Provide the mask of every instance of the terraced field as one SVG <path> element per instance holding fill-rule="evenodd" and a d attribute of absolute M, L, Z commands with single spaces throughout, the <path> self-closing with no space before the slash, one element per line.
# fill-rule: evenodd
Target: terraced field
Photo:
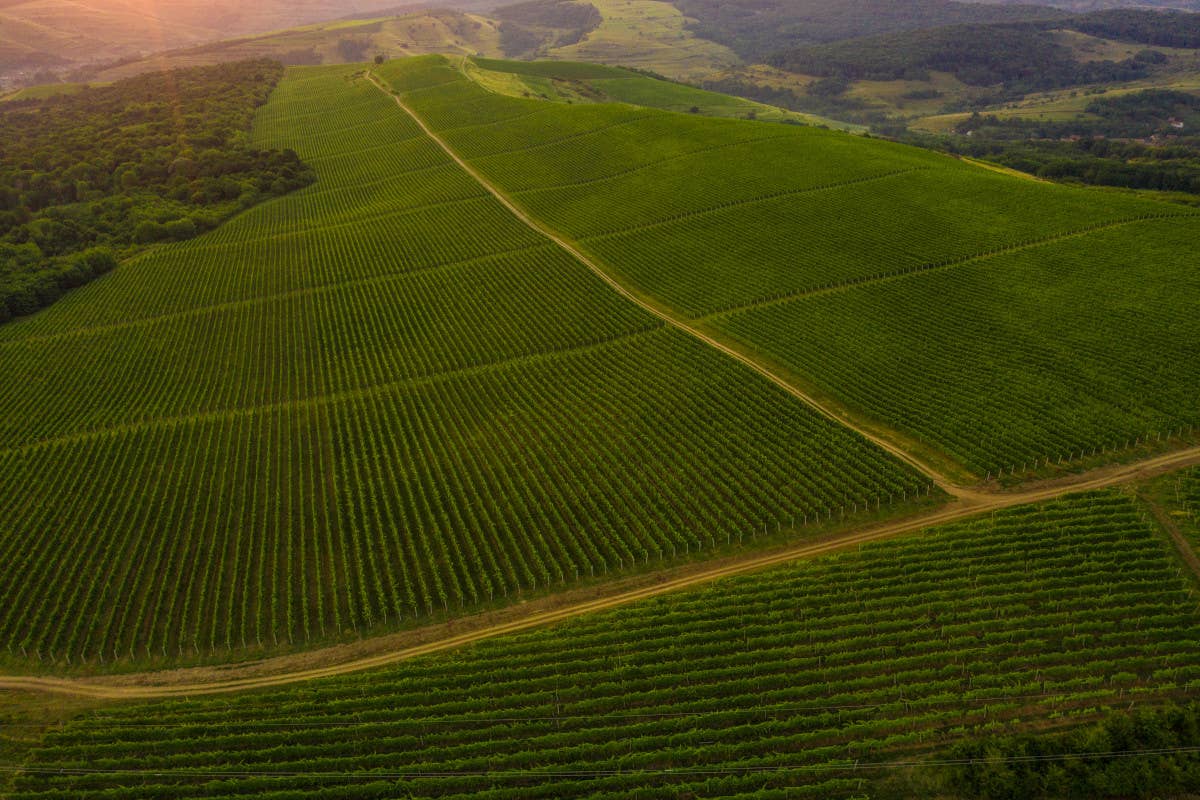
<path fill-rule="evenodd" d="M 318 173 L 315 187 L 255 208 L 205 237 L 155 250 L 32 317 L 0 328 L 0 642 L 12 662 L 53 664 L 190 657 L 331 639 L 381 629 L 657 560 L 689 556 L 758 532 L 911 500 L 931 485 L 860 437 L 826 421 L 745 367 L 662 325 L 509 212 L 457 166 L 377 87 L 342 67 L 294 70 L 263 109 L 254 134 L 259 145 L 294 148 Z"/>
<path fill-rule="evenodd" d="M 622 106 L 567 107 L 488 94 L 436 59 L 390 63 L 381 70 L 413 111 L 455 150 L 538 219 L 572 240 L 624 282 L 678 314 L 751 350 L 851 409 L 949 455 L 982 478 L 1043 468 L 1191 432 L 1200 422 L 1200 364 L 1192 353 L 1200 325 L 1192 309 L 1200 299 L 1200 278 L 1192 262 L 1200 216 L 1188 208 L 1117 194 L 1067 188 L 995 174 L 928 152 L 822 130 L 696 118 Z"/>
<path fill-rule="evenodd" d="M 310 684 L 302 690 L 111 708 L 71 722 L 45 739 L 13 793 L 14 800 L 60 797 L 537 797 L 823 797 L 863 796 L 895 761 L 913 762 L 975 734 L 1073 726 L 1110 708 L 1148 707 L 1200 686 L 1199 625 L 1194 595 L 1165 539 L 1126 493 L 1101 492 L 1033 506 L 637 605 L 536 633 L 493 640 L 452 656 L 422 659 L 384 671 Z"/>

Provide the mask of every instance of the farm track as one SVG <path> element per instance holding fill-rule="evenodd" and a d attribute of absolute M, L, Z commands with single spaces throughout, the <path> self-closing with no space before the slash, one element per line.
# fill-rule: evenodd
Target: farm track
<path fill-rule="evenodd" d="M 512 618 L 495 621 L 486 615 L 441 624 L 383 639 L 407 638 L 415 641 L 366 656 L 348 655 L 352 646 L 344 645 L 278 657 L 243 665 L 193 668 L 112 676 L 101 679 L 28 676 L 0 676 L 0 690 L 46 693 L 106 700 L 133 700 L 210 695 L 271 688 L 383 667 L 422 656 L 448 651 L 499 636 L 514 634 L 699 586 L 721 579 L 748 574 L 803 559 L 812 558 L 923 529 L 1011 507 L 1052 500 L 1070 493 L 1103 489 L 1149 478 L 1184 467 L 1200 464 L 1200 447 L 1192 447 L 1130 464 L 1107 467 L 1025 491 L 960 499 L 933 511 L 905 519 L 874 525 L 822 542 L 799 545 L 774 552 L 740 557 L 691 571 L 686 567 L 672 570 L 656 582 L 630 589 L 608 586 L 612 593 L 548 608 L 554 596 L 507 609 Z"/>
<path fill-rule="evenodd" d="M 1171 538 L 1183 560 L 1192 572 L 1197 580 L 1200 580 L 1200 559 L 1176 523 L 1159 504 L 1147 498 L 1143 498 L 1159 525 Z"/>
<path fill-rule="evenodd" d="M 423 120 L 371 73 L 369 78 L 379 90 L 391 96 L 400 109 L 455 162 L 525 225 L 556 244 L 596 275 L 620 295 L 666 323 L 747 366 L 827 418 L 854 431 L 879 447 L 933 480 L 940 489 L 957 498 L 970 498 L 978 495 L 973 490 L 958 485 L 928 464 L 892 442 L 871 432 L 846 415 L 837 413 L 833 409 L 794 385 L 766 366 L 692 325 L 688 320 L 633 292 L 561 234 L 538 221 L 460 156 L 450 145 L 427 126 Z"/>
<path fill-rule="evenodd" d="M 728 578 L 1015 506 L 1051 500 L 1070 493 L 1097 490 L 1134 482 L 1200 462 L 1200 447 L 1187 448 L 1124 465 L 1110 465 L 1083 474 L 1049 481 L 1017 492 L 985 492 L 959 486 L 898 447 L 836 414 L 750 357 L 736 351 L 659 306 L 636 295 L 560 235 L 536 221 L 462 159 L 396 96 L 394 101 L 452 159 L 526 225 L 562 248 L 623 296 L 657 318 L 750 367 L 820 413 L 849 428 L 928 476 L 955 499 L 940 508 L 904 519 L 870 525 L 823 541 L 801 544 L 769 552 L 738 556 L 719 562 L 679 567 L 655 574 L 636 576 L 589 590 L 552 595 L 490 613 L 358 643 L 286 655 L 240 665 L 200 667 L 93 678 L 64 678 L 29 676 L 0 676 L 0 690 L 48 693 L 106 700 L 130 700 L 218 694 L 276 687 L 386 666 L 421 656 L 447 651 L 499 636 L 518 633 Z"/>

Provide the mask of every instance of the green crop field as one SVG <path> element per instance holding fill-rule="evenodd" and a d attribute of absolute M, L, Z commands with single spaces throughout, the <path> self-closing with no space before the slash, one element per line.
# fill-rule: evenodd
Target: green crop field
<path fill-rule="evenodd" d="M 478 58 L 457 62 L 465 75 L 487 90 L 514 97 L 532 97 L 559 102 L 616 103 L 717 117 L 729 117 L 814 124 L 849 130 L 865 130 L 860 127 L 757 102 L 640 74 L 631 70 L 592 64 L 560 61 L 525 62 Z"/>
<path fill-rule="evenodd" d="M 1175 507 L 1171 512 L 1173 517 L 1180 522 L 1185 536 L 1193 548 L 1200 547 L 1200 468 L 1194 468 L 1167 479 L 1172 489 L 1167 496 Z"/>
<path fill-rule="evenodd" d="M 981 734 L 1070 727 L 1110 709 L 1151 706 L 1200 685 L 1199 625 L 1195 597 L 1164 537 L 1127 495 L 1108 491 L 1014 509 L 987 518 L 650 601 L 541 632 L 492 640 L 451 656 L 420 659 L 392 668 L 276 692 L 111 708 L 68 723 L 45 738 L 11 796 L 16 800 L 109 797 L 630 797 L 863 797 L 873 781 L 890 774 L 876 765 L 919 759 Z"/>
<path fill-rule="evenodd" d="M 1127 193 L 1053 185 L 878 138 L 748 116 L 748 104 L 612 66 L 428 56 L 371 64 L 292 68 L 233 140 L 293 165 L 303 188 L 248 193 L 241 213 L 189 240 L 153 243 L 43 310 L 0 325 L 0 795 L 17 800 L 178 798 L 813 799 L 1047 796 L 1171 796 L 1200 787 L 1200 414 L 1199 209 Z M 668 58 L 679 71 L 720 54 L 697 48 L 678 11 L 648 0 L 602 0 L 602 27 L 554 56 L 640 47 L 640 64 Z M 0 196 L 14 221 L 46 177 L 35 145 Z M 188 193 L 188 165 L 226 157 L 216 151 L 147 161 L 171 198 Z M 8 251 L 37 249 L 9 232 Z"/>
<path fill-rule="evenodd" d="M 1132 439 L 1164 436 L 1200 421 L 1194 388 L 1200 380 L 1200 364 L 1189 354 L 1200 337 L 1200 320 L 1184 311 L 1200 297 L 1200 278 L 1194 270 L 1194 241 L 1200 228 L 1193 219 L 1168 219 L 1108 227 L 1089 234 L 894 281 L 752 309 L 722 318 L 718 324 L 841 392 L 894 425 L 912 430 L 981 472 L 1028 471 L 1040 459 L 1056 462 L 1129 447 Z M 915 368 L 913 353 L 924 353 Z"/>
<path fill-rule="evenodd" d="M 1193 265 L 1200 215 L 1188 208 L 1120 194 L 1070 188 L 997 174 L 933 153 L 829 131 L 688 117 L 619 106 L 566 107 L 488 94 L 436 59 L 390 64 L 383 71 L 413 109 L 455 149 L 538 219 L 573 240 L 633 288 L 785 368 L 850 408 L 954 458 L 981 478 L 1040 469 L 1191 432 L 1200 421 L 1200 362 L 1193 356 L 1200 324 L 1192 310 L 1200 300 L 1200 279 Z"/>
<path fill-rule="evenodd" d="M 905 502 L 929 491 L 931 483 L 856 435 L 825 420 L 772 384 L 639 309 L 504 208 L 439 149 L 385 93 L 347 67 L 292 70 L 259 114 L 253 138 L 260 147 L 292 147 L 317 171 L 317 185 L 251 210 L 206 236 L 152 250 L 33 317 L 0 327 L 0 645 L 12 663 L 57 665 L 187 657 L 337 639 L 656 561 L 695 555 L 760 532 Z M 488 97 L 470 107 L 479 114 L 505 99 Z"/>

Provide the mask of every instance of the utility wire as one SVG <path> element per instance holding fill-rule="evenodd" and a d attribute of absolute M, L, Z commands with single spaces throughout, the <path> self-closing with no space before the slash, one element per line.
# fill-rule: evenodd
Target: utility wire
<path fill-rule="evenodd" d="M 756 715 L 769 716 L 788 713 L 852 711 L 878 709 L 887 706 L 904 704 L 916 707 L 931 708 L 965 705 L 985 705 L 998 703 L 1055 699 L 1065 702 L 1105 700 L 1125 700 L 1106 691 L 1098 691 L 1091 695 L 1060 692 L 945 699 L 932 699 L 897 697 L 872 703 L 823 705 L 787 705 L 751 708 L 716 708 L 698 711 L 670 711 L 635 713 L 560 714 L 506 717 L 461 715 L 423 718 L 355 719 L 302 722 L 200 720 L 196 721 L 129 722 L 101 717 L 92 721 L 102 723 L 105 730 L 181 728 L 244 729 L 310 729 L 389 725 L 415 725 L 446 726 L 488 723 L 515 724 L 531 722 L 557 722 L 595 720 L 606 721 L 671 719 L 723 715 Z M 29 722 L 0 722 L 0 731 L 6 728 L 47 728 L 46 724 Z"/>
<path fill-rule="evenodd" d="M 137 775 L 145 777 L 226 779 L 231 778 L 307 778 L 317 780 L 412 780 L 446 778 L 587 778 L 654 776 L 721 776 L 799 772 L 855 772 L 955 766 L 993 765 L 1119 759 L 1185 754 L 1200 754 L 1200 746 L 1154 748 L 1154 749 L 976 758 L 912 760 L 794 765 L 765 765 L 630 769 L 544 770 L 419 770 L 367 772 L 293 771 L 114 769 L 40 766 L 0 765 L 0 772 L 46 775 L 92 776 L 97 775 Z"/>

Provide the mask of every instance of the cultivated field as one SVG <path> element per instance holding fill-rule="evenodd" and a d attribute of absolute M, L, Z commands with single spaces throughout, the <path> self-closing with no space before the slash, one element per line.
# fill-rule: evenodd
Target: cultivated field
<path fill-rule="evenodd" d="M 1200 679 L 1200 514 L 1197 238 L 1200 212 L 1124 194 L 1072 189 L 1005 175 L 914 148 L 823 129 L 661 111 L 703 96 L 624 71 L 587 64 L 524 64 L 432 56 L 381 65 L 293 68 L 258 114 L 250 139 L 257 148 L 291 148 L 315 170 L 316 185 L 258 205 L 195 240 L 154 246 L 40 313 L 0 326 L 0 665 L 0 793 L 21 800 L 125 798 L 831 798 L 956 796 L 956 754 L 1053 753 L 1069 730 L 1078 750 L 1047 769 L 1084 783 L 1111 765 L 1157 779 L 1195 769 L 1194 730 L 1133 753 L 1160 732 L 1132 712 L 1161 709 L 1194 720 Z M 969 764 L 975 784 L 1004 773 L 1004 759 Z M 1001 489 L 1002 484 L 1103 464 L 1094 471 Z M 1096 722 L 1141 738 L 1091 736 Z M 609 35 L 622 6 L 604 0 Z"/>
<path fill-rule="evenodd" d="M 1192 548 L 1200 547 L 1200 469 L 1194 468 L 1181 473 L 1169 480 L 1172 490 L 1168 495 L 1176 508 L 1171 515 L 1180 525 L 1187 540 Z"/>
<path fill-rule="evenodd" d="M 638 308 L 506 209 L 446 156 L 383 91 L 344 67 L 296 70 L 280 85 L 255 126 L 257 145 L 294 148 L 318 173 L 316 186 L 249 211 L 207 236 L 153 250 L 35 316 L 0 327 L 0 642 L 11 662 L 65 664 L 206 656 L 362 634 L 604 574 L 734 544 L 762 532 L 913 503 L 932 483 L 765 380 Z M 485 96 L 471 106 L 477 114 L 508 99 Z"/>
<path fill-rule="evenodd" d="M 561 61 L 540 61 L 530 62 L 477 58 L 458 60 L 457 65 L 472 80 L 489 91 L 512 96 L 575 103 L 625 103 L 645 107 L 719 117 L 754 118 L 766 121 L 790 121 L 808 124 L 823 124 L 850 129 L 856 127 L 810 115 L 803 114 L 741 98 L 654 78 L 621 68 Z"/>
<path fill-rule="evenodd" d="M 1101 492 L 998 513 L 994 516 L 653 601 L 539 632 L 485 642 L 455 655 L 414 661 L 383 671 L 313 683 L 301 690 L 115 708 L 84 717 L 51 734 L 35 754 L 13 800 L 58 797 L 290 797 L 319 792 L 321 797 L 617 797 L 631 794 L 668 797 L 862 797 L 875 780 L 893 776 L 879 764 L 918 758 L 979 734 L 1075 726 L 1107 710 L 1151 706 L 1200 686 L 1199 625 L 1193 589 L 1164 537 L 1125 493 Z"/>
<path fill-rule="evenodd" d="M 982 479 L 1073 463 L 1086 457 L 1189 434 L 1200 421 L 1200 363 L 1193 357 L 1200 324 L 1190 311 L 1200 299 L 1191 243 L 1200 232 L 1200 216 L 1190 209 L 1120 194 L 1066 188 L 997 174 L 937 154 L 828 131 L 686 117 L 620 107 L 571 108 L 490 95 L 434 59 L 390 64 L 384 71 L 408 105 L 459 154 L 541 221 L 570 239 L 643 295 L 752 351 L 855 410 L 917 442 L 947 453 Z"/>

